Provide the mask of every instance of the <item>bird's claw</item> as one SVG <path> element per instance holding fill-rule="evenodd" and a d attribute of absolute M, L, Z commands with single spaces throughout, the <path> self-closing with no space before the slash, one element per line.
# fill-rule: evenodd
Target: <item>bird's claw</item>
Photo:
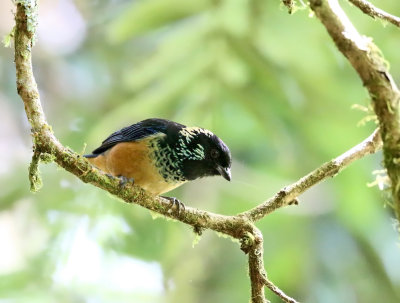
<path fill-rule="evenodd" d="M 118 176 L 119 180 L 120 180 L 119 183 L 120 187 L 124 187 L 125 185 L 129 183 L 134 184 L 134 178 L 128 178 L 124 176 Z"/>
<path fill-rule="evenodd" d="M 169 209 L 171 209 L 175 206 L 178 213 L 178 215 L 181 211 L 185 211 L 185 206 L 180 200 L 175 197 L 168 197 L 164 196 L 162 197 L 170 201 L 170 205 Z"/>

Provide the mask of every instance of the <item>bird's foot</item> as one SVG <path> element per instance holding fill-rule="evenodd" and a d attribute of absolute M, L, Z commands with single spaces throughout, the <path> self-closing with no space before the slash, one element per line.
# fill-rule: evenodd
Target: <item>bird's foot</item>
<path fill-rule="evenodd" d="M 123 175 L 119 176 L 118 177 L 120 181 L 119 182 L 120 187 L 124 187 L 126 184 L 131 183 L 133 186 L 134 182 L 134 178 L 128 178 L 125 176 L 121 176 Z"/>
<path fill-rule="evenodd" d="M 180 200 L 175 197 L 171 197 L 163 196 L 161 197 L 169 200 L 170 204 L 170 209 L 175 206 L 178 213 L 179 214 L 182 208 L 182 211 L 185 211 L 185 206 Z"/>

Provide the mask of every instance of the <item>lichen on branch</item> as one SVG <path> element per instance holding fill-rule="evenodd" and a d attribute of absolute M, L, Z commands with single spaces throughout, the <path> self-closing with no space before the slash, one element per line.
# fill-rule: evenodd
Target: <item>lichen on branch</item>
<path fill-rule="evenodd" d="M 40 190 L 40 189 L 43 185 L 39 169 L 40 157 L 40 153 L 36 151 L 34 151 L 31 162 L 29 166 L 29 174 L 30 188 L 31 192 L 36 192 Z"/>

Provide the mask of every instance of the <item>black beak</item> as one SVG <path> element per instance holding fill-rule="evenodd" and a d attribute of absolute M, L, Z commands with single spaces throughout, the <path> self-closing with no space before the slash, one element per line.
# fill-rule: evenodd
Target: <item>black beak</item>
<path fill-rule="evenodd" d="M 221 166 L 217 166 L 217 168 L 216 168 L 219 173 L 222 177 L 228 181 L 231 181 L 231 172 L 229 167 L 227 168 L 225 168 Z"/>

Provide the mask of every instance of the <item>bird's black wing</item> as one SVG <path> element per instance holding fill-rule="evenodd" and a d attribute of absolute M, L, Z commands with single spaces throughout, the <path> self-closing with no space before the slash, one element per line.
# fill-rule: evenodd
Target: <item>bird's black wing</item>
<path fill-rule="evenodd" d="M 115 132 L 102 142 L 102 145 L 94 150 L 91 155 L 86 155 L 86 157 L 95 157 L 109 149 L 115 145 L 122 142 L 127 142 L 136 141 L 147 137 L 157 133 L 162 133 L 166 134 L 168 129 L 172 125 L 184 127 L 184 126 L 168 120 L 152 118 L 141 121 L 137 123 L 121 129 Z"/>

